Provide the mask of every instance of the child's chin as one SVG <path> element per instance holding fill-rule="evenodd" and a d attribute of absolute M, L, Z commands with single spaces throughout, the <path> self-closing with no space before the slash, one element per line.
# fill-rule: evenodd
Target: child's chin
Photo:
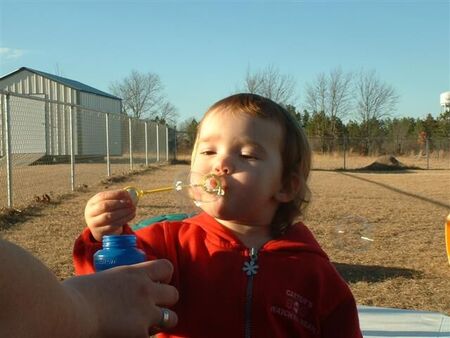
<path fill-rule="evenodd" d="M 215 218 L 221 218 L 229 216 L 230 210 L 228 210 L 224 204 L 217 201 L 216 202 L 208 203 L 203 203 L 200 207 L 202 210 L 211 216 Z"/>

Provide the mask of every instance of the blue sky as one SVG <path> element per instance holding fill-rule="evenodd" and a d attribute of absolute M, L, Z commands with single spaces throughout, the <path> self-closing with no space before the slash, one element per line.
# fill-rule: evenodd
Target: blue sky
<path fill-rule="evenodd" d="M 317 74 L 341 67 L 344 71 L 375 70 L 380 79 L 393 86 L 401 97 L 397 106 L 397 116 L 425 117 L 428 112 L 437 117 L 440 112 L 439 93 L 450 90 L 450 0 L 382 1 L 141 1 L 62 1 L 44 1 L 0 0 L 0 76 L 24 66 L 51 73 L 59 71 L 62 75 L 108 92 L 110 84 L 125 77 L 133 70 L 156 73 L 161 77 L 168 100 L 178 108 L 180 122 L 191 117 L 199 118 L 211 104 L 235 91 L 242 83 L 248 68 L 255 71 L 273 65 L 283 74 L 292 74 L 297 84 L 297 108 L 303 109 L 305 83 L 313 81 Z"/>

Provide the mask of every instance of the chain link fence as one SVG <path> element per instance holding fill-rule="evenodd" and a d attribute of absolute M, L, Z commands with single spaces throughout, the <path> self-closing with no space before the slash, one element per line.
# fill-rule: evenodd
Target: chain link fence
<path fill-rule="evenodd" d="M 1 104 L 0 133 L 0 208 L 12 207 L 19 208 L 27 205 L 34 200 L 43 200 L 98 183 L 101 180 L 111 176 L 124 174 L 147 166 L 153 163 L 170 161 L 176 159 L 176 145 L 175 130 L 148 120 L 135 119 L 123 114 L 101 112 L 66 103 L 48 100 L 37 95 L 32 96 L 0 91 Z"/>
<path fill-rule="evenodd" d="M 111 176 L 127 174 L 131 171 L 144 168 L 153 163 L 164 162 L 174 160 L 189 161 L 195 136 L 151 121 L 135 119 L 122 114 L 101 112 L 75 105 L 46 99 L 38 95 L 32 96 L 0 91 L 1 104 L 0 129 L 0 208 L 12 207 L 19 208 L 27 205 L 34 200 L 40 200 L 74 191 L 97 183 L 101 180 Z M 434 138 L 430 139 L 410 138 L 374 138 L 369 140 L 361 138 L 331 138 L 309 137 L 313 152 L 313 169 L 332 170 L 349 170 L 365 168 L 376 161 L 382 155 L 392 155 L 406 167 L 421 169 L 450 169 L 450 138 Z"/>
<path fill-rule="evenodd" d="M 375 138 L 368 140 L 364 138 L 332 138 L 308 137 L 311 146 L 313 151 L 313 169 L 320 170 L 349 170 L 362 169 L 380 160 L 380 156 L 386 155 L 393 156 L 396 160 L 400 162 L 399 165 L 407 168 L 428 169 L 450 169 L 450 138 L 434 138 L 430 139 L 410 138 Z M 190 156 L 195 139 L 195 135 L 181 131 L 177 131 L 177 159 L 190 160 Z"/>
<path fill-rule="evenodd" d="M 388 166 L 416 169 L 450 169 L 450 138 L 429 138 L 425 139 L 409 137 L 405 138 L 396 137 L 394 138 L 380 137 L 368 139 L 366 138 L 350 138 L 344 137 L 336 139 L 332 138 L 308 137 L 313 151 L 313 169 L 336 170 L 340 169 L 347 170 L 363 169 L 375 163 L 379 163 Z"/>

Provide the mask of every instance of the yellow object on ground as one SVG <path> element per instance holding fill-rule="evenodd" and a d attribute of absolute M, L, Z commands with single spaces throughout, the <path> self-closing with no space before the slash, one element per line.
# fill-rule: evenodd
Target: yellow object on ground
<path fill-rule="evenodd" d="M 450 214 L 449 214 L 446 219 L 445 230 L 445 239 L 447 255 L 449 263 L 450 265 Z"/>

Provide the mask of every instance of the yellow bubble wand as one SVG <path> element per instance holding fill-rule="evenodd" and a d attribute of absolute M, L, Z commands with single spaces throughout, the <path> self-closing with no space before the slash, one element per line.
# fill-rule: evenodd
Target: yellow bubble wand
<path fill-rule="evenodd" d="M 177 180 L 173 186 L 164 187 L 146 190 L 144 190 L 131 186 L 123 188 L 129 193 L 134 204 L 137 204 L 140 198 L 146 195 L 163 192 L 175 190 L 176 191 L 180 191 L 186 188 L 201 188 L 205 192 L 211 195 L 219 197 L 220 196 L 224 196 L 225 192 L 223 188 L 221 180 L 219 176 L 214 174 L 209 174 L 202 176 L 199 183 L 184 184 L 181 180 Z M 197 202 L 203 202 L 202 200 Z M 192 199 L 196 200 L 195 198 Z"/>

